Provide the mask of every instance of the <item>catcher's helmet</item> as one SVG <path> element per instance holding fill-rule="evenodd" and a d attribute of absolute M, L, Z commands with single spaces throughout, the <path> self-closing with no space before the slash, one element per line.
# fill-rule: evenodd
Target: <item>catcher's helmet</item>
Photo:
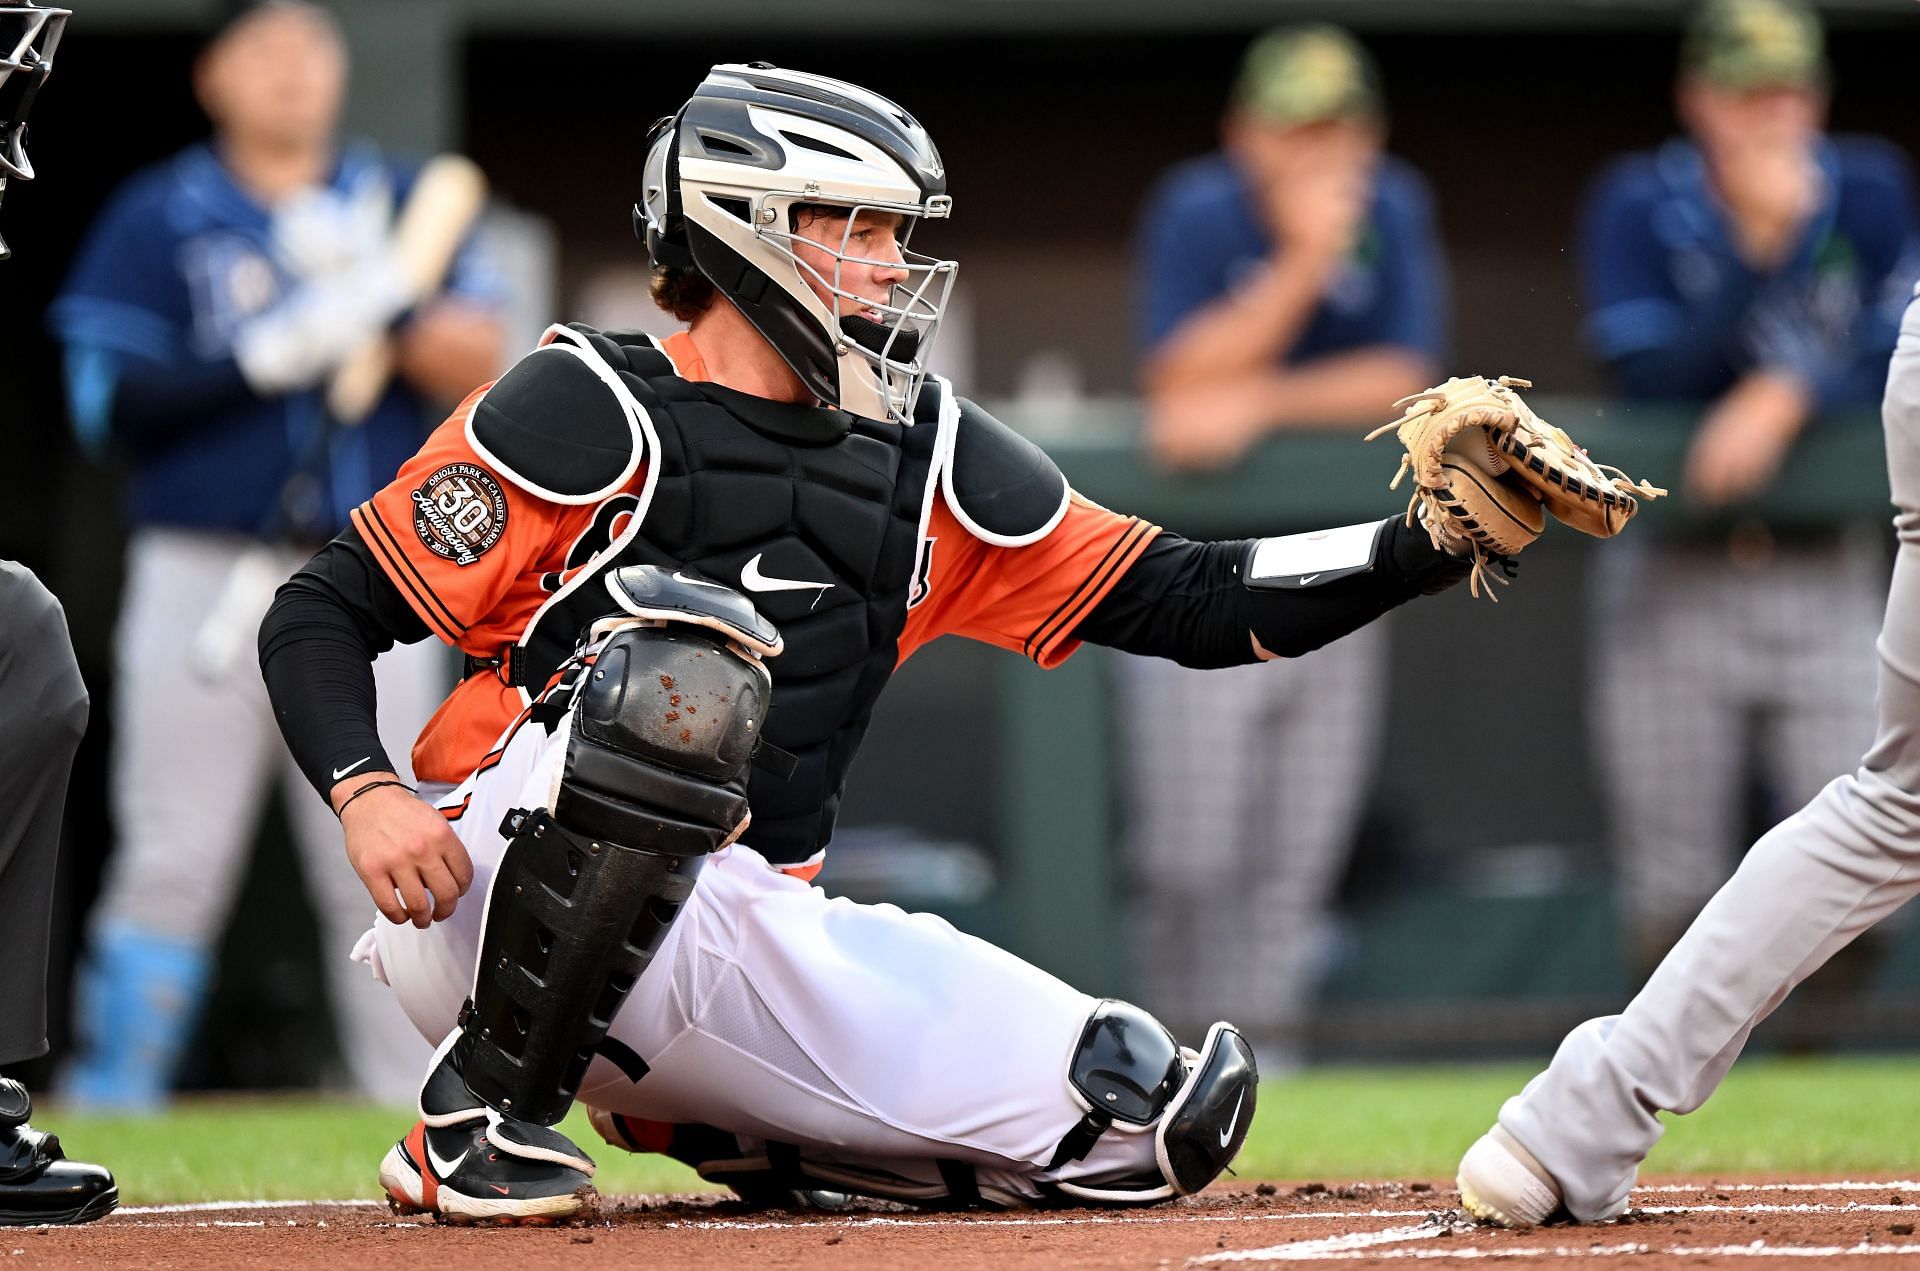
<path fill-rule="evenodd" d="M 716 65 L 680 112 L 655 124 L 648 138 L 643 199 L 633 212 L 656 266 L 696 270 L 747 317 L 816 396 L 862 417 L 910 423 L 928 352 L 956 275 L 957 264 L 904 250 L 907 234 L 920 217 L 947 217 L 950 207 L 941 159 L 924 129 L 898 105 L 866 89 L 835 79 L 755 63 Z M 850 239 L 822 245 L 834 262 L 830 277 L 804 263 L 793 250 L 793 208 L 819 205 L 847 212 L 849 234 L 860 211 L 898 213 L 905 280 L 895 286 L 889 303 L 876 305 L 841 287 Z M 832 300 L 822 299 L 809 279 L 835 298 L 856 300 L 879 317 L 841 316 Z"/>
<path fill-rule="evenodd" d="M 32 180 L 34 173 L 26 151 L 26 120 L 36 94 L 51 72 L 54 52 L 71 10 L 39 6 L 27 0 L 0 0 L 0 195 L 4 194 L 8 179 Z M 0 260 L 10 253 L 0 238 Z"/>

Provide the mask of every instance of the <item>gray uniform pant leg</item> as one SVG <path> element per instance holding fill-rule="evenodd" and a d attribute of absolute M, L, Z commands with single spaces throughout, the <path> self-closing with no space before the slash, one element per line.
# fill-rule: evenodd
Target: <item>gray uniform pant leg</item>
<path fill-rule="evenodd" d="M 1133 934 L 1141 1000 L 1180 1037 L 1198 1038 L 1215 1018 L 1232 1020 L 1272 1060 L 1302 1046 L 1331 901 L 1351 845 L 1384 724 L 1387 644 L 1386 624 L 1377 622 L 1299 659 L 1212 670 L 1195 670 L 1157 659 L 1127 659 L 1121 671 L 1127 711 Z"/>
<path fill-rule="evenodd" d="M 1855 772 L 1834 780 L 1807 805 L 1760 840 L 1621 1015 L 1585 1022 L 1564 1040 L 1550 1067 L 1502 1109 L 1499 1122 L 1552 1173 L 1574 1218 L 1591 1221 L 1613 1210 L 1627 1195 L 1639 1164 L 1662 1135 L 1658 1111 L 1690 1112 L 1711 1096 L 1757 1025 L 1804 979 L 1852 939 L 1920 891 L 1920 304 L 1908 308 L 1883 410 L 1899 544 L 1886 618 L 1881 634 L 1877 739 Z"/>
<path fill-rule="evenodd" d="M 0 1066 L 45 1054 L 47 1017 L 46 972 L 57 855 L 71 763 L 87 724 L 88 702 L 60 604 L 29 570 L 10 561 L 0 561 L 0 970 Z"/>

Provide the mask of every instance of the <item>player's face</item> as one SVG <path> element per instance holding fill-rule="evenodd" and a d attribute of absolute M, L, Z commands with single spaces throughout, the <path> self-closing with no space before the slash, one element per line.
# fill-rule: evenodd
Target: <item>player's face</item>
<path fill-rule="evenodd" d="M 232 136 L 277 147 L 302 148 L 326 145 L 331 140 L 341 109 L 347 71 L 345 51 L 337 34 L 320 15 L 297 8 L 264 10 L 244 20 L 208 51 L 201 66 L 199 84 L 202 101 L 217 127 Z"/>
<path fill-rule="evenodd" d="M 1226 144 L 1242 167 L 1260 186 L 1338 172 L 1363 173 L 1378 155 L 1384 139 L 1380 127 L 1371 121 L 1356 119 L 1332 119 L 1300 124 L 1279 124 L 1243 113 L 1230 119 L 1225 130 Z"/>
<path fill-rule="evenodd" d="M 1825 96 L 1818 88 L 1800 85 L 1783 85 L 1741 90 L 1724 88 L 1703 80 L 1693 80 L 1681 86 L 1680 109 L 1684 121 L 1702 145 L 1714 149 L 1738 146 L 1810 144 L 1824 124 Z"/>
<path fill-rule="evenodd" d="M 818 297 L 833 306 L 838 317 L 860 314 L 879 321 L 881 315 L 860 302 L 889 303 L 894 286 L 907 280 L 900 239 L 905 217 L 897 213 L 863 210 L 853 217 L 828 210 L 808 210 L 801 214 L 794 228 L 793 251 L 805 267 L 803 274 Z M 825 284 L 837 278 L 840 290 L 852 295 L 834 295 Z M 836 259 L 836 251 L 846 259 Z"/>

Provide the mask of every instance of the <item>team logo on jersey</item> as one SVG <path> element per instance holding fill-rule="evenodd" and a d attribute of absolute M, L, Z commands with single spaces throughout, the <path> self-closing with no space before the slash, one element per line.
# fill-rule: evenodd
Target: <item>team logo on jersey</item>
<path fill-rule="evenodd" d="M 508 510 L 503 488 L 489 472 L 474 463 L 458 462 L 437 469 L 411 496 L 415 505 L 414 527 L 421 541 L 431 552 L 460 566 L 473 564 L 499 541 L 507 524 Z"/>
<path fill-rule="evenodd" d="M 639 508 L 639 499 L 631 494 L 618 494 L 604 501 L 596 507 L 593 519 L 569 547 L 562 571 L 544 573 L 540 585 L 545 592 L 557 592 L 572 573 L 612 546 L 629 527 L 633 516 Z"/>
<path fill-rule="evenodd" d="M 915 577 L 911 586 L 906 607 L 910 610 L 922 603 L 929 595 L 933 552 L 938 540 L 937 536 L 929 535 L 922 540 L 922 547 Z"/>

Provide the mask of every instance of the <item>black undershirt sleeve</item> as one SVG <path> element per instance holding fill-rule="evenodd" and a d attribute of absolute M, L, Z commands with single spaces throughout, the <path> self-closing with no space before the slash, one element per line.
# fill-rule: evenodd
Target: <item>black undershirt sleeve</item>
<path fill-rule="evenodd" d="M 1191 541 L 1163 532 L 1074 631 L 1077 638 L 1130 653 L 1167 658 L 1189 667 L 1210 669 L 1258 662 L 1251 637 L 1272 654 L 1291 658 L 1310 652 L 1372 621 L 1416 595 L 1443 590 L 1464 578 L 1471 565 L 1433 549 L 1424 530 L 1392 520 L 1373 570 L 1313 587 L 1278 590 L 1248 589 L 1242 575 L 1255 540 Z"/>
<path fill-rule="evenodd" d="M 399 643 L 412 644 L 428 637 L 428 629 L 381 570 L 355 528 L 348 527 L 279 588 L 259 631 L 259 660 L 277 721 L 297 764 L 324 801 L 337 781 L 349 775 L 394 769 L 378 735 L 372 659 Z"/>

